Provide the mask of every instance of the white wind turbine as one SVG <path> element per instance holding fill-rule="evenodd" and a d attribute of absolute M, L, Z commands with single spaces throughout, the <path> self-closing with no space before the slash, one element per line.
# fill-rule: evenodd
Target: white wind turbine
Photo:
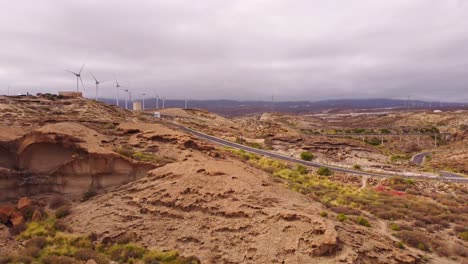
<path fill-rule="evenodd" d="M 107 81 L 98 81 L 97 79 L 91 71 L 90 73 L 93 77 L 95 81 L 96 89 L 95 99 L 97 102 L 98 98 L 98 87 L 100 83 L 105 82 Z"/>
<path fill-rule="evenodd" d="M 119 88 L 121 87 L 116 78 L 115 82 L 116 80 L 116 105 L 119 106 Z"/>
<path fill-rule="evenodd" d="M 79 81 L 81 81 L 82 87 L 84 90 L 84 85 L 82 80 L 81 77 L 81 73 L 85 65 L 86 64 L 83 64 L 79 72 L 77 73 L 74 72 L 69 70 L 65 70 L 75 75 L 77 79 L 77 85 L 76 87 L 78 93 L 79 90 Z"/>
<path fill-rule="evenodd" d="M 132 99 L 131 95 L 131 91 L 128 89 L 123 90 L 126 92 L 127 92 L 128 96 L 128 99 L 126 96 L 125 103 L 125 109 L 128 109 L 128 102 L 129 100 L 130 104 L 132 104 L 132 101 L 131 97 Z"/>

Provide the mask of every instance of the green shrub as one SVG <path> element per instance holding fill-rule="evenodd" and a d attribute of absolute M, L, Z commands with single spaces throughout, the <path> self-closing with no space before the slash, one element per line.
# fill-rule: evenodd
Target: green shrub
<path fill-rule="evenodd" d="M 154 162 L 156 159 L 154 155 L 152 154 L 145 153 L 141 152 L 135 152 L 131 157 L 134 159 L 145 162 Z"/>
<path fill-rule="evenodd" d="M 130 259 L 140 259 L 144 256 L 147 251 L 147 250 L 139 246 L 132 244 L 126 244 L 122 245 L 115 245 L 111 246 L 109 250 L 108 250 L 110 258 L 115 261 L 123 262 L 128 263 Z"/>
<path fill-rule="evenodd" d="M 400 230 L 400 226 L 398 225 L 399 224 L 393 223 L 390 225 L 390 229 L 394 231 L 399 231 Z"/>
<path fill-rule="evenodd" d="M 329 216 L 328 215 L 328 213 L 324 211 L 323 210 L 320 214 L 320 216 L 325 217 Z"/>
<path fill-rule="evenodd" d="M 172 251 L 166 251 L 162 252 L 158 251 L 151 251 L 146 254 L 145 255 L 143 259 L 145 262 L 146 263 L 150 264 L 151 263 L 157 263 L 157 261 L 170 262 L 176 260 L 179 256 L 178 252 L 174 250 L 170 250 Z"/>
<path fill-rule="evenodd" d="M 88 248 L 84 248 L 77 251 L 74 256 L 77 259 L 85 262 L 91 259 L 95 261 L 96 261 L 97 264 L 105 264 L 109 263 L 109 261 L 106 257 L 106 256 L 92 249 Z"/>
<path fill-rule="evenodd" d="M 130 233 L 123 233 L 125 234 L 121 235 L 118 237 L 117 238 L 115 242 L 117 243 L 115 244 L 127 244 L 133 241 L 135 236 Z"/>
<path fill-rule="evenodd" d="M 98 194 L 97 190 L 94 188 L 92 187 L 90 188 L 83 194 L 82 199 L 83 202 L 88 200 L 94 197 Z"/>
<path fill-rule="evenodd" d="M 378 146 L 382 144 L 382 140 L 380 138 L 374 137 L 370 137 L 372 138 L 366 138 L 365 141 L 367 143 L 374 146 Z M 385 143 L 385 140 L 384 141 Z"/>
<path fill-rule="evenodd" d="M 301 159 L 306 161 L 310 161 L 316 157 L 311 153 L 309 152 L 302 152 L 300 155 L 300 157 Z"/>
<path fill-rule="evenodd" d="M 55 220 L 50 218 L 42 221 L 34 221 L 27 224 L 26 230 L 25 230 L 18 236 L 22 239 L 30 239 L 36 237 L 43 236 L 45 237 L 50 236 L 54 236 L 56 231 L 54 227 L 55 221 Z"/>
<path fill-rule="evenodd" d="M 308 172 L 307 168 L 304 166 L 299 164 L 298 166 L 297 164 L 296 171 L 297 171 L 301 174 L 307 174 Z"/>
<path fill-rule="evenodd" d="M 348 218 L 345 214 L 341 213 L 337 215 L 337 219 L 341 222 L 343 222 L 347 220 Z"/>
<path fill-rule="evenodd" d="M 358 216 L 356 220 L 356 222 L 360 225 L 364 226 L 369 227 L 371 226 L 368 220 L 369 219 L 367 219 L 362 216 Z"/>
<path fill-rule="evenodd" d="M 115 129 L 116 127 L 114 123 L 107 123 L 103 125 L 103 128 L 106 129 Z"/>
<path fill-rule="evenodd" d="M 353 132 L 351 133 L 360 134 L 366 132 L 366 129 L 362 128 L 355 128 L 351 130 Z"/>
<path fill-rule="evenodd" d="M 430 251 L 430 238 L 420 231 L 409 231 L 403 230 L 395 235 L 399 238 L 406 244 L 424 251 Z"/>
<path fill-rule="evenodd" d="M 327 167 L 320 167 L 319 169 L 318 167 L 317 174 L 323 176 L 328 176 L 332 175 L 332 171 Z"/>
<path fill-rule="evenodd" d="M 63 232 L 68 232 L 70 229 L 69 225 L 68 227 L 68 222 L 67 222 L 63 219 L 59 219 L 55 221 L 54 226 L 53 226 L 55 230 Z"/>
<path fill-rule="evenodd" d="M 123 156 L 127 157 L 132 158 L 133 154 L 134 154 L 134 150 L 132 148 L 128 148 L 128 147 L 126 148 L 114 148 L 113 151 Z"/>
<path fill-rule="evenodd" d="M 361 170 L 361 166 L 358 164 L 354 164 L 353 167 L 353 169 L 357 170 Z"/>
<path fill-rule="evenodd" d="M 468 241 L 468 231 L 462 231 L 464 232 L 460 232 L 458 235 L 459 238 L 465 241 Z"/>
<path fill-rule="evenodd" d="M 46 264 L 78 264 L 79 262 L 72 258 L 67 256 L 60 256 L 50 255 L 52 256 L 47 256 L 43 258 L 43 263 Z"/>
<path fill-rule="evenodd" d="M 392 132 L 390 130 L 383 128 L 385 129 L 380 129 L 380 133 L 383 134 L 389 134 Z"/>
<path fill-rule="evenodd" d="M 71 213 L 71 206 L 67 205 L 65 205 L 60 207 L 56 210 L 55 215 L 57 219 L 63 218 L 67 216 Z"/>
<path fill-rule="evenodd" d="M 403 242 L 402 241 L 398 241 L 397 243 L 396 241 L 396 246 L 401 249 L 405 249 L 405 246 Z"/>
<path fill-rule="evenodd" d="M 249 146 L 255 148 L 259 149 L 263 149 L 263 146 L 260 144 L 255 142 L 253 143 L 248 143 Z"/>

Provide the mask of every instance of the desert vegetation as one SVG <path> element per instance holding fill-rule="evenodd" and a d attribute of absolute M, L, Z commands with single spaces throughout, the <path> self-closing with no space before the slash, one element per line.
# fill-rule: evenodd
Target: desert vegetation
<path fill-rule="evenodd" d="M 179 255 L 177 251 L 162 251 L 150 250 L 133 243 L 130 238 L 121 239 L 108 243 L 100 243 L 96 241 L 96 235 L 92 233 L 86 236 L 78 235 L 67 232 L 63 222 L 61 224 L 56 216 L 48 214 L 45 219 L 28 223 L 25 230 L 16 236 L 19 241 L 24 241 L 25 247 L 14 253 L 4 256 L 0 256 L 0 264 L 15 263 L 32 263 L 61 264 L 68 263 L 73 264 L 82 263 L 82 261 L 94 260 L 97 264 L 106 264 L 115 261 L 119 263 L 151 263 L 184 264 L 192 264 L 199 263 L 198 259 L 194 257 L 184 257 Z"/>
<path fill-rule="evenodd" d="M 466 227 L 468 219 L 467 203 L 468 193 L 464 187 L 455 185 L 450 188 L 454 192 L 443 192 L 439 190 L 434 194 L 423 187 L 426 182 L 396 177 L 385 181 L 381 184 L 367 188 L 362 188 L 335 180 L 329 176 L 330 169 L 323 167 L 313 173 L 298 167 L 290 167 L 285 163 L 239 150 L 227 149 L 233 153 L 255 166 L 270 173 L 274 176 L 285 180 L 290 188 L 309 196 L 320 202 L 336 214 L 336 219 L 341 222 L 352 223 L 371 228 L 373 221 L 387 221 L 393 236 L 401 241 L 394 246 L 402 248 L 406 245 L 428 252 L 434 252 L 442 256 L 454 256 L 465 257 L 468 253 L 466 249 L 461 250 L 468 233 Z M 451 236 L 453 243 L 440 242 L 445 235 Z M 321 212 L 321 217 L 327 217 L 329 213 Z M 363 214 L 371 214 L 371 219 L 367 218 Z"/>

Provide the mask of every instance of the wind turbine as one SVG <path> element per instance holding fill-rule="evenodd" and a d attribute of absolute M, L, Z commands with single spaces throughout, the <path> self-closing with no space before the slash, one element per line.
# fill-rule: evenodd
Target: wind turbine
<path fill-rule="evenodd" d="M 115 82 L 116 80 L 116 105 L 119 106 L 119 90 L 120 86 L 116 78 Z"/>
<path fill-rule="evenodd" d="M 125 102 L 125 109 L 128 109 L 128 102 L 129 100 L 131 104 L 132 103 L 131 96 L 131 91 L 130 91 L 127 89 L 123 90 L 128 93 L 128 101 L 126 97 Z"/>
<path fill-rule="evenodd" d="M 97 79 L 91 71 L 90 73 L 93 77 L 95 81 L 96 88 L 96 92 L 95 99 L 97 102 L 98 98 L 98 87 L 100 83 L 104 82 L 106 81 L 98 81 Z"/>
<path fill-rule="evenodd" d="M 77 73 L 74 72 L 69 70 L 65 70 L 75 75 L 77 79 L 77 93 L 79 90 L 79 80 L 81 81 L 82 87 L 84 90 L 84 85 L 82 80 L 81 77 L 81 73 L 85 65 L 86 64 L 83 64 L 79 72 Z"/>
<path fill-rule="evenodd" d="M 156 106 L 155 104 L 156 109 L 160 108 L 159 107 L 159 97 L 156 91 L 154 91 L 155 97 Z"/>

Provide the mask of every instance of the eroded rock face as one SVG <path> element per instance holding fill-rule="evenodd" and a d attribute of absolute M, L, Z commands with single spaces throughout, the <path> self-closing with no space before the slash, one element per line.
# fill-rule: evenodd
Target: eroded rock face
<path fill-rule="evenodd" d="M 40 173 L 44 173 L 49 172 L 64 164 L 73 160 L 73 156 L 78 152 L 71 149 L 66 149 L 63 145 L 59 144 L 47 143 L 33 143 L 28 146 L 19 156 L 20 165 L 20 169 Z"/>
<path fill-rule="evenodd" d="M 75 123 L 59 123 L 45 126 L 33 131 L 14 141 L 3 143 L 3 145 L 13 145 L 14 152 L 8 150 L 4 147 L 0 148 L 0 154 L 4 154 L 0 160 L 0 188 L 0 201 L 4 200 L 13 199 L 21 195 L 29 195 L 44 192 L 56 192 L 79 196 L 91 188 L 107 188 L 116 186 L 144 176 L 154 166 L 147 163 L 137 162 L 117 154 L 99 145 L 104 137 L 91 129 Z"/>
<path fill-rule="evenodd" d="M 15 155 L 7 149 L 7 148 L 0 145 L 0 167 L 6 168 L 10 169 L 16 167 L 16 164 Z"/>

